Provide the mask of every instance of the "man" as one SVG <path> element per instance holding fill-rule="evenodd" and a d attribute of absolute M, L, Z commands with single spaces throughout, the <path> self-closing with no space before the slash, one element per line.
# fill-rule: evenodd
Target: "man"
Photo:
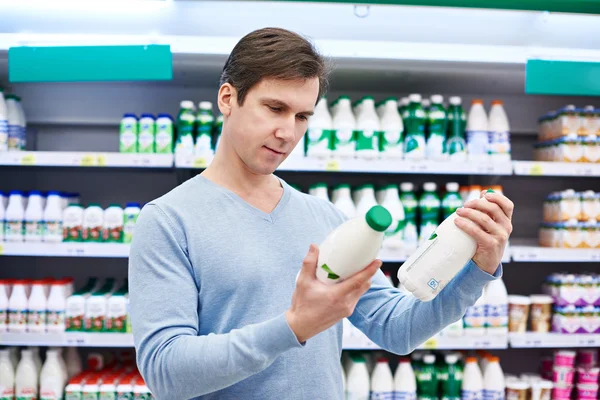
<path fill-rule="evenodd" d="M 499 194 L 486 195 L 489 201 L 475 201 L 462 208 L 456 224 L 478 242 L 477 254 L 435 300 L 424 304 L 392 287 L 379 269 L 379 259 L 341 284 L 327 286 L 316 280 L 317 245 L 345 219 L 330 203 L 298 192 L 272 174 L 305 134 L 308 120 L 320 95 L 325 92 L 327 65 L 309 41 L 287 30 L 267 28 L 250 33 L 237 44 L 225 65 L 218 94 L 218 107 L 225 117 L 218 153 L 206 171 L 145 206 L 139 217 L 130 257 L 130 292 L 132 323 L 139 369 L 157 399 L 232 399 L 289 400 L 342 399 L 342 387 L 340 365 L 342 320 L 345 316 L 383 349 L 406 354 L 447 325 L 463 317 L 466 308 L 476 302 L 485 284 L 501 275 L 500 261 L 511 230 L 512 202 Z"/>

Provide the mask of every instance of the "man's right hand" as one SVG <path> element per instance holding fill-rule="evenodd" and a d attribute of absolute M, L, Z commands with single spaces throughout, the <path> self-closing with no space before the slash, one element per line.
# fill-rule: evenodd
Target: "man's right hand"
<path fill-rule="evenodd" d="M 332 285 L 327 285 L 317 280 L 316 273 L 319 250 L 316 245 L 311 245 L 308 253 L 304 260 L 303 265 L 296 283 L 296 288 L 293 294 L 291 307 L 286 313 L 287 322 L 301 343 L 336 324 L 342 319 L 352 314 L 361 296 L 368 291 L 371 285 L 371 279 L 383 263 L 379 260 L 375 260 L 365 268 L 342 282 Z"/>

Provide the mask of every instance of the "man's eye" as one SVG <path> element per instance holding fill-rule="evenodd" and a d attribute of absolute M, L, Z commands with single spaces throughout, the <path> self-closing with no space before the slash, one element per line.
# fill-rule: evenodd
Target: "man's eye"
<path fill-rule="evenodd" d="M 281 108 L 277 107 L 268 106 L 269 109 L 274 112 L 280 112 L 281 110 Z"/>
<path fill-rule="evenodd" d="M 297 118 L 301 121 L 307 121 L 308 118 L 304 115 L 298 115 Z"/>

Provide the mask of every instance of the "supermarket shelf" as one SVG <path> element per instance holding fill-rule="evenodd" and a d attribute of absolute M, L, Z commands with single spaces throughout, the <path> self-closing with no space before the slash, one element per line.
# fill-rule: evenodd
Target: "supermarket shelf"
<path fill-rule="evenodd" d="M 572 249 L 558 248 L 540 247 L 535 240 L 515 240 L 511 242 L 511 255 L 512 261 L 519 262 L 596 262 L 600 261 L 600 249 Z"/>
<path fill-rule="evenodd" d="M 171 168 L 173 165 L 173 154 L 133 154 L 109 152 L 56 152 L 34 151 L 20 151 L 18 152 L 0 152 L 0 166 L 35 166 L 58 167 L 121 167 L 128 168 Z"/>
<path fill-rule="evenodd" d="M 378 256 L 383 262 L 393 263 L 397 263 L 406 261 L 410 255 L 410 254 L 405 251 L 401 249 L 389 249 L 384 247 L 381 251 Z M 507 248 L 504 254 L 502 259 L 502 263 L 509 263 L 511 260 L 511 249 Z"/>
<path fill-rule="evenodd" d="M 526 332 L 528 333 L 509 333 L 509 339 L 510 347 L 517 348 L 544 348 L 587 347 L 600 347 L 600 334 L 572 334 L 546 333 Z"/>
<path fill-rule="evenodd" d="M 83 257 L 106 258 L 127 258 L 129 253 L 129 245 L 118 243 L 41 243 L 5 242 L 0 244 L 0 255 L 9 256 L 30 256 L 53 257 Z"/>
<path fill-rule="evenodd" d="M 525 161 L 513 161 L 513 166 L 514 174 L 524 176 L 565 176 L 588 177 L 600 177 L 600 163 L 579 163 L 557 162 Z"/>
<path fill-rule="evenodd" d="M 9 346 L 43 346 L 82 347 L 133 347 L 133 337 L 131 334 L 117 333 L 95 333 L 73 332 L 65 332 L 63 333 L 48 333 L 44 334 L 26 333 L 0 333 L 0 345 Z"/>
<path fill-rule="evenodd" d="M 417 348 L 420 349 L 458 350 L 462 349 L 506 349 L 508 346 L 508 339 L 506 335 L 490 336 L 435 336 Z M 351 329 L 350 334 L 343 337 L 343 349 L 348 350 L 376 350 L 380 348 L 357 329 Z"/>

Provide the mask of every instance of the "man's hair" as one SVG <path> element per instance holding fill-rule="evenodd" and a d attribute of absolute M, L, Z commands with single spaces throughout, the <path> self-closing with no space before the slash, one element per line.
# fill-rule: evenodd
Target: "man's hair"
<path fill-rule="evenodd" d="M 227 82 L 237 89 L 237 101 L 241 106 L 249 90 L 265 78 L 271 78 L 285 80 L 306 80 L 312 78 L 319 78 L 319 98 L 327 91 L 328 83 L 328 76 L 331 68 L 329 63 L 316 49 L 312 42 L 298 34 L 281 28 L 264 28 L 250 33 L 243 37 L 236 45 L 227 59 L 220 78 L 220 86 Z"/>

